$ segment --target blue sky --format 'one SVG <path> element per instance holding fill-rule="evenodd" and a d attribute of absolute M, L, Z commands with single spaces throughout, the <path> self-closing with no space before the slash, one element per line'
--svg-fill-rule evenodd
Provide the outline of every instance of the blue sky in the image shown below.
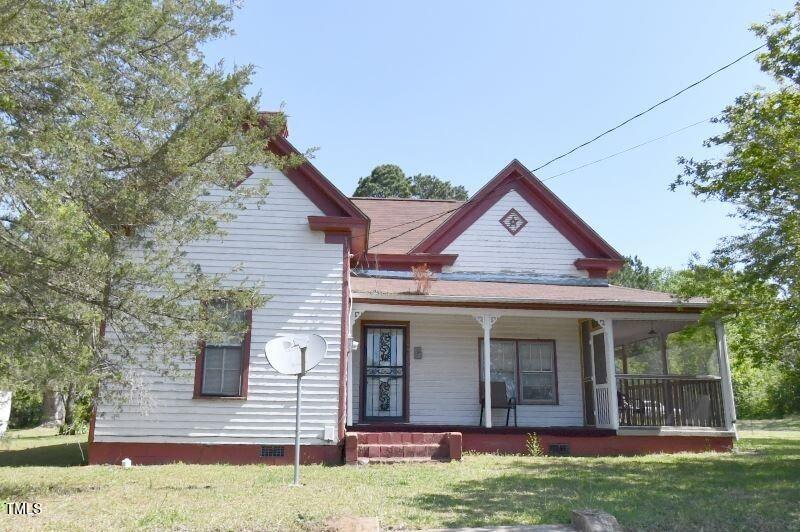
<path fill-rule="evenodd" d="M 554 2 L 281 2 L 249 0 L 237 11 L 234 22 L 235 36 L 206 46 L 207 61 L 257 65 L 251 93 L 262 92 L 262 109 L 274 109 L 285 103 L 292 143 L 301 151 L 317 147 L 313 163 L 346 194 L 352 194 L 358 178 L 380 163 L 397 163 L 407 174 L 430 173 L 465 186 L 472 194 L 515 157 L 531 169 L 693 82 L 759 44 L 748 28 L 751 23 L 766 20 L 773 11 L 789 11 L 792 1 Z M 707 122 L 620 156 L 548 181 L 548 186 L 623 254 L 637 254 L 649 265 L 682 267 L 695 251 L 705 258 L 720 237 L 740 231 L 729 207 L 696 199 L 686 189 L 671 193 L 667 188 L 678 173 L 677 156 L 711 156 L 701 143 L 720 128 Z M 535 173 L 543 179 L 712 116 L 745 91 L 772 83 L 748 58 L 687 93 L 585 149 Z"/>

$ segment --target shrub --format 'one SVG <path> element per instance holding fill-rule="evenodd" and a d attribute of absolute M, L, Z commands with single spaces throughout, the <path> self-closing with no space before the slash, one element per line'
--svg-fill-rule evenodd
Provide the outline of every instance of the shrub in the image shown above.
<path fill-rule="evenodd" d="M 526 445 L 526 450 L 528 455 L 536 457 L 540 457 L 544 455 L 540 440 L 536 432 L 527 434 Z"/>
<path fill-rule="evenodd" d="M 13 390 L 11 409 L 9 421 L 9 428 L 27 428 L 36 426 L 41 422 L 42 414 L 42 396 L 41 391 L 23 388 Z"/>

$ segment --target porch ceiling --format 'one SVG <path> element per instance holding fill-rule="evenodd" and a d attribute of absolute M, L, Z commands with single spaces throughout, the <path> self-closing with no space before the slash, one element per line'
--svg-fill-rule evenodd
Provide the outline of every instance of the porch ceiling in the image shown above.
<path fill-rule="evenodd" d="M 427 304 L 477 306 L 509 304 L 544 308 L 550 306 L 555 308 L 576 307 L 596 308 L 605 307 L 611 309 L 628 307 L 645 309 L 682 310 L 696 312 L 708 306 L 708 301 L 701 298 L 679 300 L 667 293 L 635 289 L 611 285 L 605 286 L 584 286 L 466 281 L 452 281 L 438 280 L 433 282 L 428 294 L 418 294 L 415 281 L 411 279 L 398 279 L 354 277 L 350 280 L 354 301 L 379 303 L 400 302 L 407 304 Z"/>

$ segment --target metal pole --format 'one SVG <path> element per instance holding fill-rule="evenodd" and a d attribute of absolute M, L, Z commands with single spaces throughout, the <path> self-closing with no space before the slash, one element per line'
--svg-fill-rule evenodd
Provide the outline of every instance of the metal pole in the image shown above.
<path fill-rule="evenodd" d="M 306 352 L 307 346 L 300 346 L 301 358 L 301 370 L 297 377 L 296 417 L 295 440 L 294 465 L 294 486 L 300 486 L 300 472 L 299 468 L 300 464 L 300 427 L 301 405 L 301 379 L 306 370 Z"/>
<path fill-rule="evenodd" d="M 294 455 L 294 480 L 293 485 L 298 486 L 300 485 L 300 473 L 299 469 L 300 461 L 300 425 L 301 403 L 301 381 L 302 373 L 297 375 L 297 387 L 296 410 L 295 446 Z"/>

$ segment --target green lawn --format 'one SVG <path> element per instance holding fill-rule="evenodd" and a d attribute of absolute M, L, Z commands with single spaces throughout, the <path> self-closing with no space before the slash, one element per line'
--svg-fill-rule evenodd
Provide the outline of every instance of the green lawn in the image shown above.
<path fill-rule="evenodd" d="M 461 463 L 338 467 L 310 466 L 303 468 L 304 487 L 290 488 L 291 467 L 181 465 L 137 467 L 127 470 L 114 466 L 68 467 L 81 461 L 76 437 L 55 437 L 41 431 L 14 431 L 0 446 L 0 528 L 90 529 L 227 529 L 313 530 L 321 528 L 327 518 L 346 515 L 378 517 L 385 526 L 413 528 L 499 524 L 567 523 L 572 508 L 590 507 L 608 510 L 628 529 L 691 530 L 800 530 L 800 419 L 743 423 L 735 454 L 686 454 L 623 458 L 537 458 L 517 456 L 469 455 Z M 12 517 L 5 514 L 5 501 L 41 502 L 43 512 L 35 517 Z"/>

